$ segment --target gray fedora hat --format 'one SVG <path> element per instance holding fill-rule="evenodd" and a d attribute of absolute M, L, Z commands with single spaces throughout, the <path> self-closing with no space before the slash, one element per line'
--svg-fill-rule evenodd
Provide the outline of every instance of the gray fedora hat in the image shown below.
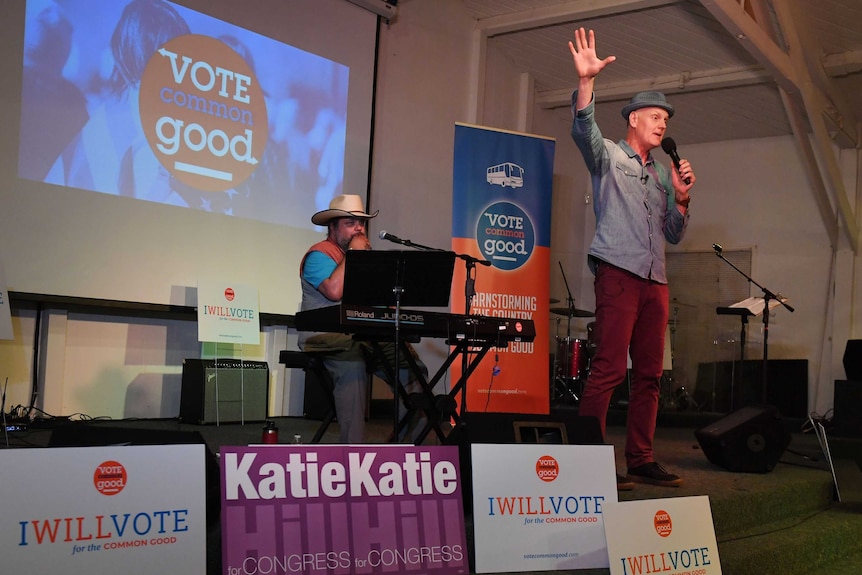
<path fill-rule="evenodd" d="M 668 112 L 670 118 L 674 116 L 674 108 L 667 101 L 665 96 L 662 92 L 654 91 L 644 91 L 634 95 L 626 106 L 622 108 L 621 113 L 623 119 L 628 120 L 629 114 L 633 111 L 641 108 L 650 107 L 658 107 L 663 109 Z"/>

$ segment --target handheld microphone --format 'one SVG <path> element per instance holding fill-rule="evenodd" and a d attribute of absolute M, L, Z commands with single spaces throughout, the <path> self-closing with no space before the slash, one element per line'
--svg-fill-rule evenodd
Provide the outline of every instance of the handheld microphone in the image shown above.
<path fill-rule="evenodd" d="M 713 243 L 712 246 L 715 251 L 720 254 L 723 250 L 722 246 L 716 243 Z"/>
<path fill-rule="evenodd" d="M 378 235 L 380 239 L 390 241 L 395 243 L 404 244 L 406 241 L 384 230 L 381 230 Z"/>
<path fill-rule="evenodd" d="M 668 154 L 678 172 L 679 172 L 681 160 L 677 152 L 677 147 L 675 142 L 671 137 L 666 137 L 661 142 L 661 146 L 664 152 Z M 690 184 L 690 178 L 686 176 L 683 180 L 685 184 Z"/>

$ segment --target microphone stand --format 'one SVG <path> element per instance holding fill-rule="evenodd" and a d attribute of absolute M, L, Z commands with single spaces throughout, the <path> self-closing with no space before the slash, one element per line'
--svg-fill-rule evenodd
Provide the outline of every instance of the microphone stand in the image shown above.
<path fill-rule="evenodd" d="M 397 281 L 393 289 L 396 304 L 395 315 L 394 358 L 395 388 L 393 406 L 393 442 L 400 443 L 399 430 L 400 417 L 399 408 L 401 397 L 402 384 L 400 380 L 400 355 L 401 333 L 401 297 L 404 291 L 401 281 Z M 409 374 L 408 381 L 404 383 L 404 390 L 406 391 L 406 386 L 409 381 Z"/>
<path fill-rule="evenodd" d="M 771 298 L 777 301 L 789 311 L 794 312 L 794 308 L 790 306 L 774 293 L 761 285 L 723 256 L 721 247 L 717 245 L 713 245 L 714 249 L 717 256 L 729 265 L 740 274 L 747 279 L 748 282 L 758 287 L 762 291 L 764 300 L 763 319 L 763 327 L 764 331 L 763 344 L 763 356 L 761 369 L 762 403 L 767 404 L 767 387 L 768 343 L 769 315 L 770 313 L 769 302 Z M 743 368 L 741 365 L 741 372 Z"/>
<path fill-rule="evenodd" d="M 476 294 L 475 287 L 475 274 L 476 264 L 491 266 L 490 261 L 479 259 L 469 255 L 456 253 L 456 257 L 462 259 L 465 263 L 466 270 L 465 289 L 465 315 L 469 315 L 473 298 Z M 462 378 L 466 378 L 469 362 L 469 346 L 464 347 L 461 366 L 462 370 Z M 466 413 L 466 384 L 461 387 L 461 414 Z"/>

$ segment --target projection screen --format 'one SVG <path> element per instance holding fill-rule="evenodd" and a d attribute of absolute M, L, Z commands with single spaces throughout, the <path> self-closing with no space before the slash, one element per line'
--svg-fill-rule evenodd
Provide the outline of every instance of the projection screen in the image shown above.
<path fill-rule="evenodd" d="M 10 292 L 154 304 L 194 306 L 198 281 L 228 281 L 258 287 L 261 313 L 290 314 L 296 313 L 300 299 L 298 265 L 307 247 L 322 238 L 323 230 L 311 225 L 310 216 L 339 193 L 367 194 L 377 17 L 344 0 L 6 0 L 2 30 L 2 111 L 5 132 L 0 155 L 0 255 Z"/>

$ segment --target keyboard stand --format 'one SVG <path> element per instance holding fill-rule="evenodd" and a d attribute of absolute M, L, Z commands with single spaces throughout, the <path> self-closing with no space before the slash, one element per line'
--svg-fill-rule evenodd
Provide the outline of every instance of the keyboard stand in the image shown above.
<path fill-rule="evenodd" d="M 406 359 L 410 373 L 416 378 L 422 388 L 421 394 L 410 394 L 402 387 L 398 386 L 399 396 L 407 407 L 407 413 L 402 415 L 388 441 L 396 441 L 403 428 L 407 426 L 417 411 L 422 411 L 426 417 L 425 427 L 419 432 L 414 441 L 414 445 L 421 445 L 429 434 L 433 431 L 442 444 L 447 436 L 441 426 L 445 419 L 451 418 L 457 425 L 464 413 L 463 401 L 459 410 L 456 398 L 459 393 L 466 389 L 466 383 L 491 348 L 496 346 L 497 341 L 460 339 L 445 342 L 453 348 L 447 358 L 430 380 L 426 380 L 405 342 L 401 342 L 401 356 Z M 458 380 L 446 394 L 435 395 L 433 390 L 444 377 L 455 360 L 472 352 L 472 358 Z M 385 359 L 379 343 L 373 340 L 371 343 L 377 362 L 384 370 L 389 378 L 394 378 L 394 367 Z"/>
<path fill-rule="evenodd" d="M 400 354 L 405 350 L 404 357 L 416 376 L 422 381 L 422 376 L 406 346 L 401 340 L 401 306 L 448 307 L 455 257 L 454 252 L 441 250 L 425 251 L 383 251 L 349 250 L 345 256 L 343 304 L 379 306 L 394 306 L 395 317 L 393 334 L 395 345 L 394 368 L 387 372 L 395 390 L 392 440 L 396 442 L 405 423 L 405 416 L 411 416 L 410 407 L 404 417 L 400 413 L 400 398 L 407 394 L 400 381 Z M 428 389 L 426 381 L 423 385 L 425 395 L 433 396 L 433 385 Z M 379 345 L 374 349 L 378 355 L 383 356 Z M 443 434 L 437 425 L 438 436 Z M 384 358 L 381 365 L 388 366 Z"/>

